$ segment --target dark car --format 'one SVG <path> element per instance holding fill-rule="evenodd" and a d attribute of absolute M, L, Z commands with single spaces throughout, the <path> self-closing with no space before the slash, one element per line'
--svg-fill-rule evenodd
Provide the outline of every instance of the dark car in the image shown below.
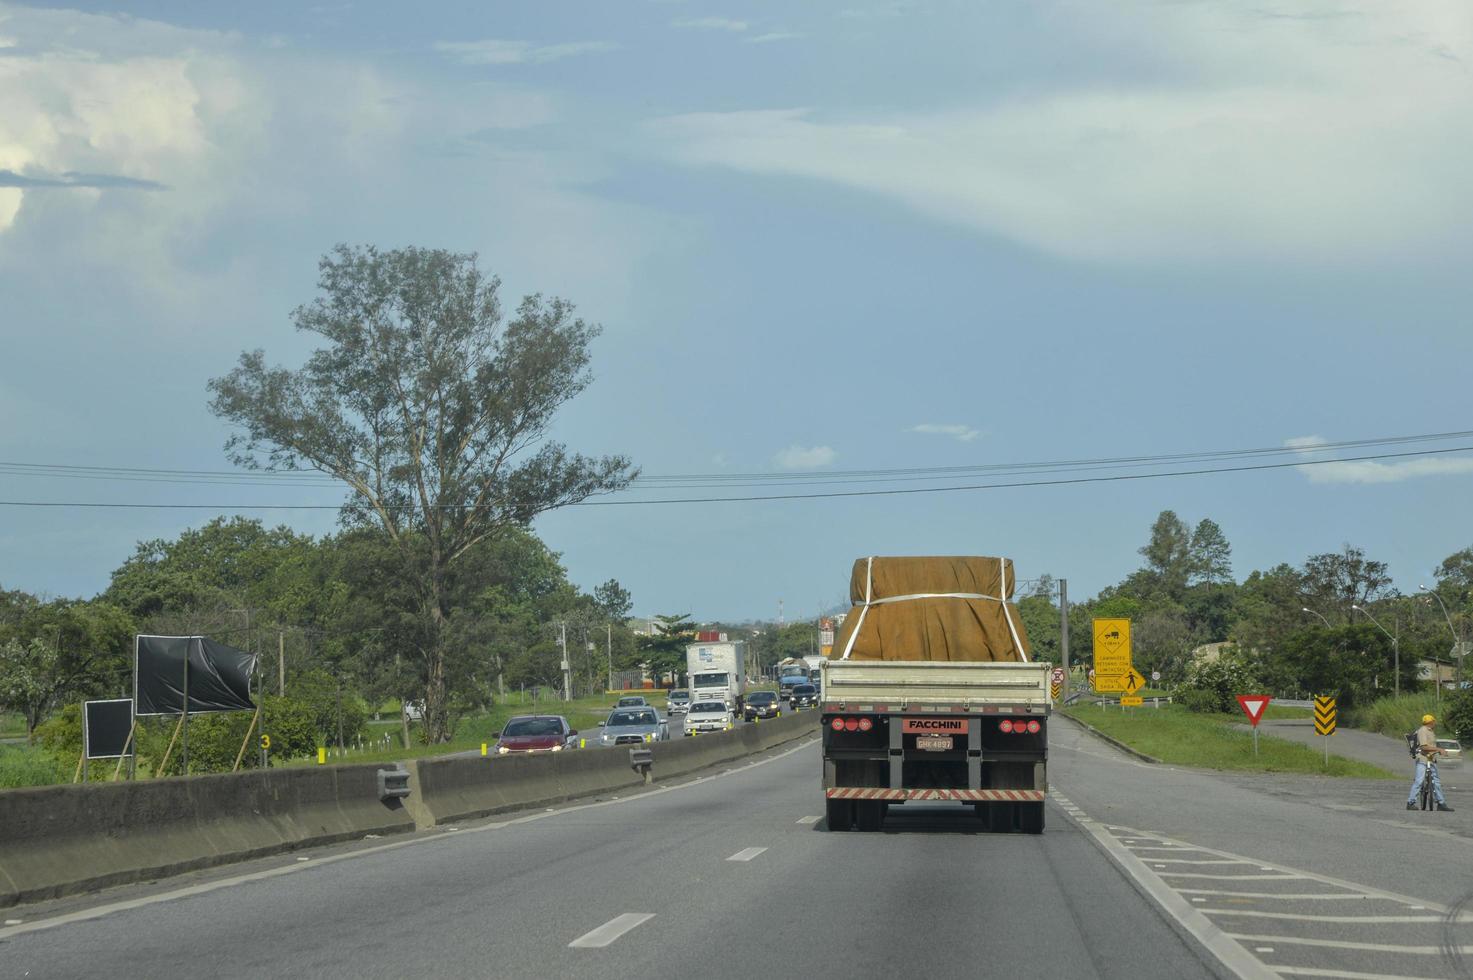
<path fill-rule="evenodd" d="M 818 690 L 813 684 L 804 684 L 793 687 L 789 703 L 795 709 L 816 707 L 819 696 Z"/>
<path fill-rule="evenodd" d="M 777 693 L 769 691 L 759 691 L 748 694 L 745 699 L 743 712 L 745 720 L 750 721 L 760 718 L 768 718 L 777 717 L 780 713 L 781 704 Z"/>
<path fill-rule="evenodd" d="M 577 730 L 572 728 L 563 716 L 518 716 L 510 719 L 500 733 L 495 746 L 495 752 L 502 755 L 518 752 L 561 751 L 576 745 Z"/>

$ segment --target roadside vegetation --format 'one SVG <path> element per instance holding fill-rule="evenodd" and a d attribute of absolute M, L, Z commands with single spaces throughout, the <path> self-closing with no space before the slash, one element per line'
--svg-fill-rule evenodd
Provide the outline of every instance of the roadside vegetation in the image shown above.
<path fill-rule="evenodd" d="M 1397 738 L 1420 727 L 1423 715 L 1431 714 L 1438 719 L 1437 732 L 1473 742 L 1473 692 L 1445 692 L 1440 701 L 1429 691 L 1381 699 L 1351 711 L 1344 717 L 1343 724 Z"/>
<path fill-rule="evenodd" d="M 1203 714 L 1178 705 L 1165 705 L 1158 710 L 1137 707 L 1123 712 L 1118 708 L 1079 707 L 1064 709 L 1064 713 L 1093 727 L 1143 753 L 1173 765 L 1233 771 L 1280 772 L 1378 779 L 1400 779 L 1399 775 L 1366 763 L 1331 754 L 1328 768 L 1320 751 L 1259 732 L 1259 755 L 1254 755 L 1252 734 L 1237 727 L 1243 721 L 1241 714 Z"/>

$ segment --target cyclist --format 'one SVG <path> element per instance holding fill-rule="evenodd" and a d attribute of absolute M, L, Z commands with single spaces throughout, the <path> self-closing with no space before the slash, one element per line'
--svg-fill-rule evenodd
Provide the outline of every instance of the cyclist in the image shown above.
<path fill-rule="evenodd" d="M 1429 713 L 1422 717 L 1422 726 L 1414 733 L 1416 766 L 1415 775 L 1407 803 L 1407 810 L 1417 810 L 1417 797 L 1429 772 L 1437 811 L 1452 812 L 1453 808 L 1446 804 L 1439 778 L 1435 760 L 1437 755 L 1446 754 L 1446 750 L 1439 748 L 1436 743 L 1435 730 L 1435 717 Z"/>

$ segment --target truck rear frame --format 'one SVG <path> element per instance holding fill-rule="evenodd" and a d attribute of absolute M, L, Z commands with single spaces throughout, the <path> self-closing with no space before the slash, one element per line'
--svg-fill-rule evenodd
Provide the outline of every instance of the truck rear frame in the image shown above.
<path fill-rule="evenodd" d="M 821 706 L 826 817 L 829 830 L 879 830 L 888 807 L 909 802 L 954 802 L 972 806 L 992 829 L 1042 833 L 1047 789 L 1047 739 L 1050 707 L 1047 663 L 851 661 L 824 664 Z"/>

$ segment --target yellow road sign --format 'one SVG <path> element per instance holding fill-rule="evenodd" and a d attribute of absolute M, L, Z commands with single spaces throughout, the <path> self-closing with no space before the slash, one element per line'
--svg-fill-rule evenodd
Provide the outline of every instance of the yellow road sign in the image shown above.
<path fill-rule="evenodd" d="M 1094 669 L 1097 673 L 1095 690 L 1103 692 L 1124 690 L 1123 680 L 1132 670 L 1130 620 L 1121 618 L 1093 619 L 1093 645 Z M 1112 681 L 1117 682 L 1116 686 L 1111 686 Z"/>
<path fill-rule="evenodd" d="M 1120 702 L 1122 706 L 1139 706 L 1143 705 L 1143 698 L 1135 695 L 1122 695 Z"/>
<path fill-rule="evenodd" d="M 1098 674 L 1095 679 L 1095 690 L 1099 692 L 1134 694 L 1145 686 L 1145 678 L 1132 667 L 1117 675 Z"/>
<path fill-rule="evenodd" d="M 1337 703 L 1335 697 L 1323 696 L 1317 696 L 1314 700 L 1314 716 L 1316 733 L 1323 736 L 1328 736 L 1334 733 L 1337 727 Z"/>
<path fill-rule="evenodd" d="M 263 749 L 269 750 L 271 746 L 271 739 L 269 735 L 264 733 L 260 735 L 260 747 Z"/>
<path fill-rule="evenodd" d="M 1052 683 L 1050 686 L 1051 699 L 1056 700 L 1060 697 L 1062 690 L 1062 685 L 1058 683 Z"/>

